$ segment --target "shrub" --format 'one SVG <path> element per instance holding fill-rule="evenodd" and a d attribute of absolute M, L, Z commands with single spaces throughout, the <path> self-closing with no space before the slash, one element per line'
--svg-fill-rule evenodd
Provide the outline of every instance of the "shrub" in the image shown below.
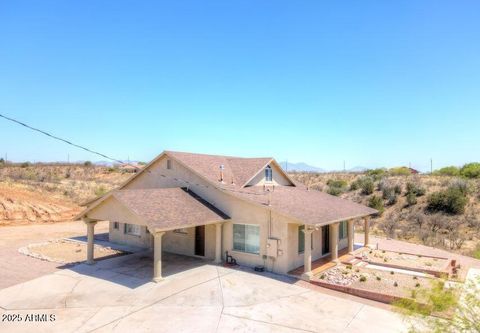
<path fill-rule="evenodd" d="M 412 206 L 416 204 L 417 202 L 417 197 L 414 193 L 410 192 L 408 192 L 406 197 L 407 203 L 408 206 Z"/>
<path fill-rule="evenodd" d="M 103 186 L 102 185 L 98 187 L 95 190 L 95 194 L 96 196 L 100 196 L 104 195 L 107 191 L 107 189 Z"/>
<path fill-rule="evenodd" d="M 326 275 L 323 273 L 322 275 L 321 273 L 320 279 L 325 279 Z"/>
<path fill-rule="evenodd" d="M 460 171 L 458 167 L 452 166 L 448 166 L 435 171 L 434 172 L 435 175 L 448 176 L 456 176 L 460 175 Z"/>
<path fill-rule="evenodd" d="M 423 196 L 426 192 L 425 188 L 424 188 L 417 184 L 410 182 L 409 181 L 406 185 L 407 196 L 409 193 L 413 193 L 416 196 Z"/>
<path fill-rule="evenodd" d="M 461 176 L 463 176 L 467 178 L 480 178 L 480 163 L 469 163 L 467 164 L 466 164 L 461 168 L 459 172 Z"/>
<path fill-rule="evenodd" d="M 331 179 L 327 181 L 327 185 L 331 187 L 335 187 L 342 188 L 347 186 L 347 182 L 344 180 L 337 180 Z"/>
<path fill-rule="evenodd" d="M 378 180 L 382 178 L 385 175 L 386 171 L 387 170 L 380 168 L 378 168 L 376 169 L 367 170 L 366 173 L 366 174 L 376 180 Z"/>
<path fill-rule="evenodd" d="M 468 182 L 462 179 L 457 179 L 459 178 L 455 179 L 451 182 L 449 187 L 452 188 L 454 188 L 459 190 L 465 195 L 469 193 L 469 186 Z"/>
<path fill-rule="evenodd" d="M 411 174 L 411 172 L 409 168 L 405 167 L 395 167 L 397 168 L 392 168 L 388 170 L 389 174 L 390 174 L 394 176 L 406 176 Z"/>
<path fill-rule="evenodd" d="M 381 280 L 381 277 L 380 276 L 376 276 L 376 280 L 379 281 Z"/>
<path fill-rule="evenodd" d="M 30 162 L 26 161 L 28 162 L 24 162 L 20 164 L 21 168 L 26 168 L 30 166 Z"/>
<path fill-rule="evenodd" d="M 92 166 L 92 162 L 90 161 L 86 161 L 82 164 L 87 167 L 88 167 Z"/>
<path fill-rule="evenodd" d="M 398 285 L 399 284 L 395 281 L 393 285 L 395 286 L 393 287 L 397 287 Z"/>
<path fill-rule="evenodd" d="M 360 185 L 359 187 L 359 182 L 357 181 L 353 181 L 350 185 L 350 191 L 354 191 L 359 189 Z"/>
<path fill-rule="evenodd" d="M 400 184 L 396 184 L 394 187 L 394 192 L 397 194 L 401 194 L 402 190 L 402 188 Z"/>
<path fill-rule="evenodd" d="M 394 275 L 394 271 L 390 271 L 390 274 L 393 275 Z"/>
<path fill-rule="evenodd" d="M 374 189 L 374 184 L 372 179 L 368 177 L 364 177 L 366 178 L 363 178 L 360 184 L 362 194 L 367 195 L 369 195 L 373 193 Z"/>
<path fill-rule="evenodd" d="M 464 213 L 465 209 L 468 199 L 464 193 L 457 188 L 452 187 L 445 190 L 433 193 L 428 197 L 427 202 L 427 210 L 431 212 L 442 212 L 453 215 L 462 214 Z"/>
<path fill-rule="evenodd" d="M 416 288 L 420 287 L 420 283 L 417 282 L 415 285 Z"/>
<path fill-rule="evenodd" d="M 377 210 L 380 217 L 384 211 L 384 205 L 383 200 L 381 197 L 373 195 L 369 200 L 368 205 L 368 206 Z"/>
<path fill-rule="evenodd" d="M 397 201 L 397 195 L 395 191 L 394 187 L 384 187 L 382 194 L 383 199 L 387 200 L 387 205 L 392 205 L 396 203 Z"/>
<path fill-rule="evenodd" d="M 366 276 L 362 275 L 362 277 L 361 275 L 359 281 L 361 282 L 365 282 L 367 280 Z"/>

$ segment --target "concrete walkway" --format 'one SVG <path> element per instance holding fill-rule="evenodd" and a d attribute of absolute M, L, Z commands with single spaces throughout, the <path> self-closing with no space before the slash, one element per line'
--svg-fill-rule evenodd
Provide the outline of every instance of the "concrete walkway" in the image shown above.
<path fill-rule="evenodd" d="M 278 332 L 395 332 L 407 331 L 405 325 L 397 314 L 386 310 L 321 293 L 294 284 L 294 279 L 267 273 L 255 274 L 249 269 L 229 269 L 213 265 L 198 259 L 164 253 L 164 270 L 166 277 L 161 283 L 151 283 L 152 260 L 143 254 L 138 253 L 99 262 L 93 266 L 79 265 L 71 269 L 62 270 L 0 291 L 0 314 L 19 314 L 23 320 L 15 322 L 0 322 L 0 332 L 125 332 L 241 332 L 245 331 Z M 48 319 L 44 322 L 25 322 L 26 315 L 37 315 Z M 54 321 L 50 321 L 50 315 L 54 315 Z"/>

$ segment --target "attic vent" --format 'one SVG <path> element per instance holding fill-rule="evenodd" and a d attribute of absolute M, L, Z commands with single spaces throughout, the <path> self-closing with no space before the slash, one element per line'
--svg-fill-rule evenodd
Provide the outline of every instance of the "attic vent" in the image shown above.
<path fill-rule="evenodd" d="M 171 168 L 172 170 L 172 161 L 169 159 L 167 159 L 166 164 L 166 168 L 170 170 Z"/>

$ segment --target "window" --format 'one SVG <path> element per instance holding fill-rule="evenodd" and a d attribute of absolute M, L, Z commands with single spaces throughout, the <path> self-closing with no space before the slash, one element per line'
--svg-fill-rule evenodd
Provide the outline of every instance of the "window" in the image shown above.
<path fill-rule="evenodd" d="M 272 170 L 270 166 L 267 166 L 265 169 L 265 179 L 267 182 L 271 182 L 272 180 Z"/>
<path fill-rule="evenodd" d="M 348 222 L 344 221 L 340 223 L 339 228 L 339 239 L 343 239 L 346 238 L 347 234 L 347 223 Z"/>
<path fill-rule="evenodd" d="M 187 228 L 181 228 L 179 229 L 174 229 L 173 232 L 179 234 L 188 234 L 188 232 Z"/>
<path fill-rule="evenodd" d="M 172 161 L 169 159 L 167 159 L 166 164 L 167 169 L 170 169 L 168 170 L 172 169 Z"/>
<path fill-rule="evenodd" d="M 131 224 L 125 224 L 125 234 L 133 235 L 138 236 L 142 235 L 141 234 L 141 228 L 139 225 Z"/>
<path fill-rule="evenodd" d="M 257 225 L 235 224 L 233 226 L 233 249 L 236 251 L 244 252 L 248 253 L 259 254 L 260 246 L 260 227 Z"/>
<path fill-rule="evenodd" d="M 305 240 L 304 225 L 302 225 L 298 227 L 298 253 L 303 253 L 305 248 Z M 311 235 L 311 249 L 313 249 L 313 232 Z"/>
<path fill-rule="evenodd" d="M 114 222 L 113 224 L 113 228 L 117 230 L 119 229 L 119 222 Z"/>

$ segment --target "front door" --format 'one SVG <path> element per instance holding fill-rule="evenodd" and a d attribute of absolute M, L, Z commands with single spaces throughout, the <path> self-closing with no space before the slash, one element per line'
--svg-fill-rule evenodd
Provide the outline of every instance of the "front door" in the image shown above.
<path fill-rule="evenodd" d="M 201 226 L 196 226 L 195 229 L 195 255 L 201 256 L 205 256 L 205 226 L 203 225 Z"/>
<path fill-rule="evenodd" d="M 321 227 L 322 233 L 322 255 L 324 255 L 330 252 L 329 245 L 329 227 L 328 225 Z"/>

